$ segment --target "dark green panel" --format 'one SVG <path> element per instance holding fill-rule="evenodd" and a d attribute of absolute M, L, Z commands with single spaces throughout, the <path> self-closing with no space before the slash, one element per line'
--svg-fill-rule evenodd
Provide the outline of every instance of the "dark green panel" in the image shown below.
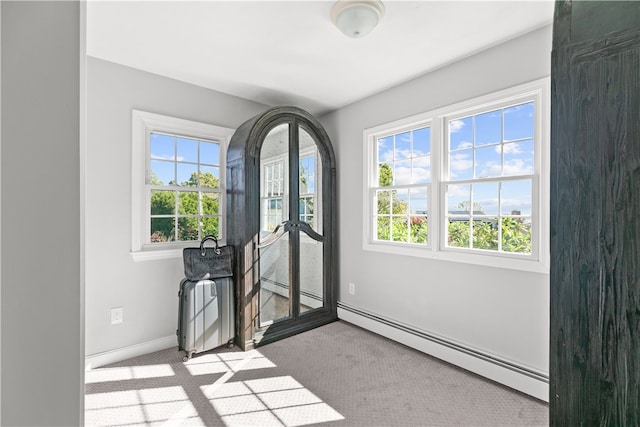
<path fill-rule="evenodd" d="M 640 2 L 636 1 L 574 1 L 572 5 L 572 43 L 597 39 L 609 33 L 621 31 L 636 28 L 640 25 Z"/>
<path fill-rule="evenodd" d="M 554 25 L 554 49 L 552 67 L 551 213 L 551 244 L 550 299 L 551 305 L 550 358 L 550 423 L 554 426 L 637 426 L 640 421 L 640 98 L 640 29 L 637 22 L 634 28 L 628 29 L 628 20 L 620 19 L 620 10 L 628 7 L 615 4 L 609 9 L 597 3 L 590 5 L 564 2 L 557 4 Z M 622 27 L 622 31 L 612 31 L 614 20 Z M 583 29 L 591 25 L 588 41 Z"/>

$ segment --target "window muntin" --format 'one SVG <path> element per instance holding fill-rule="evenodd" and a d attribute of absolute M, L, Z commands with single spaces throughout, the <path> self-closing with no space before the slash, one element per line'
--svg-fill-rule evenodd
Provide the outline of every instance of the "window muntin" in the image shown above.
<path fill-rule="evenodd" d="M 155 244 L 201 240 L 206 235 L 220 236 L 219 226 L 221 218 L 220 205 L 221 196 L 220 169 L 221 162 L 220 153 L 220 142 L 186 137 L 169 133 L 151 132 L 149 136 L 149 162 L 147 182 L 149 213 L 149 231 L 148 244 Z"/>
<path fill-rule="evenodd" d="M 399 242 L 420 245 L 428 245 L 428 205 L 431 177 L 431 134 L 429 125 L 422 125 L 416 128 L 375 138 L 375 151 L 377 155 L 376 185 L 373 189 L 374 199 L 374 240 L 378 241 Z"/>

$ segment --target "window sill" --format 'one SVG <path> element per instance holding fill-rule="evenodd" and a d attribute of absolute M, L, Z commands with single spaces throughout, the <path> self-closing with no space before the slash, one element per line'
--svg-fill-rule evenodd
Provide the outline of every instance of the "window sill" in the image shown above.
<path fill-rule="evenodd" d="M 165 259 L 182 258 L 183 248 L 171 248 L 173 249 L 150 250 L 143 250 L 130 252 L 131 255 L 134 262 L 149 261 Z"/>
<path fill-rule="evenodd" d="M 515 256 L 498 256 L 452 250 L 445 250 L 437 251 L 429 247 L 412 247 L 404 245 L 397 245 L 385 243 L 372 243 L 371 242 L 363 244 L 363 250 L 405 256 L 409 256 L 454 262 L 478 265 L 489 267 L 508 269 L 547 274 L 549 273 L 549 263 L 543 260 L 527 259 Z"/>

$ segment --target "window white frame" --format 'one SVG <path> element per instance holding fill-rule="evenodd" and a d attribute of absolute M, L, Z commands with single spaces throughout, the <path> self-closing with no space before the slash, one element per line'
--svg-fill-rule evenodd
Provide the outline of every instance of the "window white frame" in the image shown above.
<path fill-rule="evenodd" d="M 547 273 L 549 269 L 549 191 L 550 79 L 544 78 L 448 106 L 363 130 L 363 172 L 363 250 L 436 259 L 527 271 Z M 447 247 L 445 240 L 446 233 L 445 226 L 447 220 L 444 210 L 446 204 L 445 193 L 448 140 L 447 119 L 472 115 L 479 112 L 489 111 L 507 106 L 521 103 L 534 100 L 534 112 L 536 119 L 534 126 L 534 169 L 532 179 L 532 251 L 530 255 Z M 375 215 L 375 190 L 377 186 L 377 161 L 376 142 L 379 137 L 425 126 L 431 126 L 431 180 L 428 203 L 429 246 L 376 240 L 373 219 Z"/>
<path fill-rule="evenodd" d="M 219 142 L 220 152 L 220 172 L 219 207 L 220 219 L 219 223 L 220 237 L 220 244 L 225 244 L 226 200 L 226 151 L 230 140 L 235 130 L 228 128 L 137 110 L 132 110 L 132 157 L 131 170 L 132 199 L 131 224 L 131 254 L 135 261 L 182 257 L 182 249 L 193 244 L 193 242 L 186 242 L 150 243 L 149 235 L 150 223 L 150 210 L 148 194 L 152 187 L 147 184 L 149 175 L 150 147 L 150 134 L 155 133 L 162 133 L 190 138 Z"/>

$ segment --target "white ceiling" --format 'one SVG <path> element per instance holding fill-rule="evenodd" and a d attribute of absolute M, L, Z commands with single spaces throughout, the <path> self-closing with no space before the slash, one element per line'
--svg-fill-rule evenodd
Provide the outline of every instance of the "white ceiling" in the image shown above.
<path fill-rule="evenodd" d="M 553 1 L 385 1 L 386 12 L 379 26 L 365 37 L 358 39 L 347 38 L 334 27 L 329 16 L 333 1 L 140 1 L 91 1 L 87 2 L 87 51 L 88 55 L 180 80 L 270 105 L 294 104 L 316 115 L 333 110 L 490 47 L 551 23 L 553 12 Z"/>

